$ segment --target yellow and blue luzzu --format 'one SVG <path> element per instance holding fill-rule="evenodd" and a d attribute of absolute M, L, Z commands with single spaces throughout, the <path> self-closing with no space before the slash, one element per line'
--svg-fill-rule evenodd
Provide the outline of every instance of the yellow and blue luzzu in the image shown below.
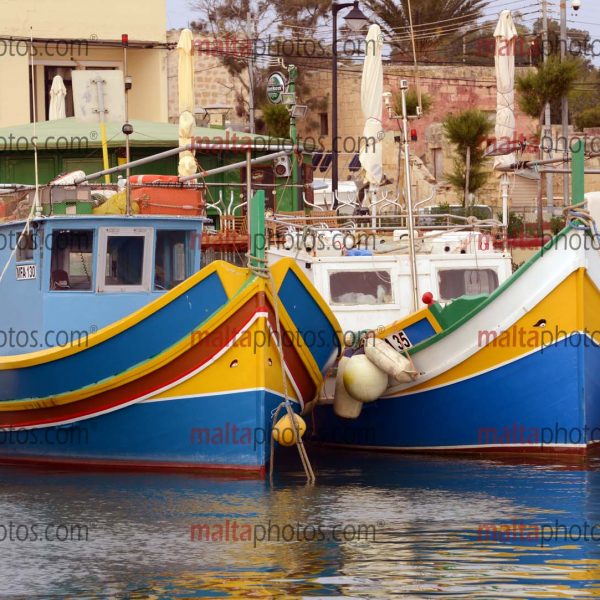
<path fill-rule="evenodd" d="M 0 286 L 0 460 L 146 468 L 165 467 L 263 472 L 267 463 L 271 414 L 287 394 L 298 411 L 318 394 L 325 374 L 340 350 L 339 328 L 333 316 L 293 260 L 275 263 L 267 275 L 217 260 L 200 270 L 202 218 L 151 217 L 71 216 L 34 218 L 25 229 L 23 221 L 0 225 L 0 265 L 7 265 Z"/>
<path fill-rule="evenodd" d="M 600 449 L 600 247 L 596 237 L 581 229 L 567 227 L 490 296 L 463 297 L 443 307 L 435 303 L 379 332 L 378 336 L 396 348 L 403 342 L 418 374 L 413 380 L 401 383 L 390 380 L 387 390 L 374 402 L 364 404 L 356 421 L 335 416 L 333 406 L 329 404 L 317 408 L 315 433 L 320 441 L 369 449 L 424 452 L 563 454 L 585 456 Z"/>

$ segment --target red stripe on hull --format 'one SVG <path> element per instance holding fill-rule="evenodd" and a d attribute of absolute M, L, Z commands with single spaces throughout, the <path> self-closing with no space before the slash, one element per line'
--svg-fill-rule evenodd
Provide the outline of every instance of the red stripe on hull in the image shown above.
<path fill-rule="evenodd" d="M 0 464 L 7 465 L 24 465 L 60 468 L 68 467 L 74 470 L 85 470 L 89 472 L 90 468 L 99 471 L 162 471 L 197 472 L 205 474 L 225 477 L 263 479 L 266 473 L 266 466 L 240 465 L 222 465 L 207 463 L 184 463 L 164 461 L 146 461 L 140 462 L 121 460 L 83 459 L 77 459 L 46 457 L 5 456 L 0 455 Z"/>
<path fill-rule="evenodd" d="M 547 458 L 572 458 L 581 460 L 600 453 L 600 442 L 589 444 L 585 447 L 560 447 L 546 446 L 540 448 L 529 446 L 508 445 L 505 447 L 461 448 L 388 448 L 352 445 L 312 441 L 311 443 L 317 446 L 322 446 L 359 451 L 398 454 L 444 455 L 463 456 L 507 457 L 512 456 L 521 456 Z"/>
<path fill-rule="evenodd" d="M 257 313 L 265 310 L 266 299 L 264 293 L 258 293 L 218 328 L 191 346 L 189 350 L 176 359 L 141 378 L 124 385 L 76 402 L 47 408 L 28 410 L 0 412 L 0 427 L 28 427 L 46 425 L 77 419 L 90 418 L 97 414 L 116 409 L 121 405 L 129 404 L 140 398 L 150 395 L 170 384 L 174 383 L 198 369 L 217 355 L 238 334 L 242 331 Z M 305 401 L 312 400 L 316 392 L 316 387 L 290 338 L 286 333 L 289 344 L 284 344 L 284 356 L 288 367 Z M 268 310 L 270 326 L 277 331 L 274 310 L 269 305 Z M 194 342 L 190 331 L 190 345 Z"/>

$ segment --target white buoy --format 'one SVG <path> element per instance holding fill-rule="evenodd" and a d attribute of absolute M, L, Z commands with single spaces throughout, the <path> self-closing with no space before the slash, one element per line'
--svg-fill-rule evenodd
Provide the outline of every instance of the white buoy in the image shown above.
<path fill-rule="evenodd" d="M 388 384 L 388 375 L 369 360 L 365 354 L 356 354 L 351 357 L 346 365 L 343 375 L 343 381 L 346 391 L 354 398 L 362 402 L 372 402 L 381 396 L 387 388 Z"/>
<path fill-rule="evenodd" d="M 344 371 L 350 359 L 343 355 L 338 364 L 338 369 L 336 379 L 333 405 L 334 413 L 339 417 L 349 419 L 356 419 L 360 414 L 364 403 L 352 397 L 346 390 L 343 380 Z"/>
<path fill-rule="evenodd" d="M 400 353 L 395 350 L 385 341 L 370 335 L 365 341 L 364 347 L 367 358 L 380 369 L 400 383 L 406 383 L 412 381 L 415 374 L 416 374 L 409 360 Z"/>

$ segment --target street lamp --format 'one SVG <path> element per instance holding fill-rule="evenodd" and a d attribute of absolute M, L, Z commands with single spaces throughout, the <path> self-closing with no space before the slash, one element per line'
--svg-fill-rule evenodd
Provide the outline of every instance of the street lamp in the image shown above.
<path fill-rule="evenodd" d="M 332 189 L 333 209 L 337 208 L 338 172 L 338 134 L 337 111 L 337 13 L 341 10 L 352 7 L 352 10 L 346 15 L 345 20 L 352 32 L 357 32 L 369 21 L 358 7 L 358 1 L 354 2 L 338 3 L 334 2 L 332 5 L 333 29 L 332 50 Z"/>

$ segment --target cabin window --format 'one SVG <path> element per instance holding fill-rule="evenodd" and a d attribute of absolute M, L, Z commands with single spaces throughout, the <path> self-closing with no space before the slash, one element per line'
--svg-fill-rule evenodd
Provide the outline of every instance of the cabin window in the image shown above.
<path fill-rule="evenodd" d="M 383 270 L 375 271 L 346 271 L 330 272 L 329 276 L 331 303 L 338 305 L 375 305 L 390 304 L 394 303 L 390 271 Z"/>
<path fill-rule="evenodd" d="M 17 241 L 16 262 L 29 262 L 34 260 L 34 252 L 36 245 L 36 240 L 33 232 L 29 232 L 17 236 Z"/>
<path fill-rule="evenodd" d="M 149 291 L 151 256 L 152 228 L 107 228 L 100 230 L 99 238 L 98 267 L 99 278 L 98 291 L 124 291 L 128 292 L 143 291 Z"/>
<path fill-rule="evenodd" d="M 51 276 L 50 289 L 56 291 L 88 291 L 92 289 L 92 282 L 93 230 L 68 230 L 62 231 L 58 230 L 51 233 Z"/>
<path fill-rule="evenodd" d="M 185 280 L 190 275 L 189 255 L 186 251 L 187 243 L 186 245 L 187 236 L 185 231 L 157 231 L 156 236 L 154 288 L 157 290 L 169 290 Z"/>
<path fill-rule="evenodd" d="M 438 280 L 441 300 L 450 300 L 465 295 L 469 295 L 488 294 L 494 291 L 498 286 L 498 276 L 495 270 L 491 269 L 446 269 L 438 271 Z"/>

